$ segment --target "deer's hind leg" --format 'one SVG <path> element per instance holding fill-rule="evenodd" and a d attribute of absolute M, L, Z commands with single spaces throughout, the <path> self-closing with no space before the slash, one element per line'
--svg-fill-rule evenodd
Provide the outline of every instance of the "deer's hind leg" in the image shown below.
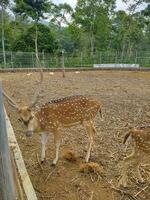
<path fill-rule="evenodd" d="M 85 122 L 84 124 L 86 128 L 87 133 L 89 137 L 89 141 L 88 148 L 85 160 L 87 163 L 89 160 L 91 151 L 94 140 L 94 136 L 96 132 L 95 128 L 92 121 L 88 121 L 90 122 Z"/>

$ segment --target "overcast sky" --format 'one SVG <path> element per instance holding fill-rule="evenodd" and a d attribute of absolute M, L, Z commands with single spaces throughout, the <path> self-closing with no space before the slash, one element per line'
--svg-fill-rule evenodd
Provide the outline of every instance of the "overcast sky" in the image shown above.
<path fill-rule="evenodd" d="M 57 4 L 62 3 L 67 3 L 71 5 L 72 7 L 76 7 L 75 6 L 77 2 L 77 0 L 53 0 L 53 2 Z M 126 10 L 127 9 L 127 5 L 126 4 L 121 1 L 123 0 L 117 0 L 117 10 Z M 131 3 L 135 2 L 133 1 L 135 0 L 130 0 Z M 142 5 L 141 8 L 139 8 L 140 11 L 143 7 Z"/>

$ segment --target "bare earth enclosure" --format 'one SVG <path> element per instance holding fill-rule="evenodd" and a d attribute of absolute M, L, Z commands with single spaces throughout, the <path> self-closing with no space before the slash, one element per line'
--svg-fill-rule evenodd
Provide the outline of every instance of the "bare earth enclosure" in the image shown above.
<path fill-rule="evenodd" d="M 91 95 L 102 102 L 103 120 L 98 115 L 94 121 L 97 132 L 95 136 L 95 140 L 91 155 L 90 161 L 98 163 L 103 169 L 101 173 L 81 173 L 79 170 L 80 163 L 84 162 L 88 138 L 83 126 L 76 126 L 72 128 L 65 129 L 64 137 L 61 147 L 60 158 L 55 168 L 50 165 L 54 156 L 54 146 L 52 134 L 50 137 L 46 154 L 46 161 L 41 165 L 39 164 L 40 156 L 40 135 L 35 133 L 32 138 L 26 138 L 24 134 L 25 127 L 22 123 L 18 121 L 18 114 L 5 101 L 5 105 L 13 127 L 24 158 L 25 163 L 33 185 L 39 200 L 51 199 L 58 200 L 126 200 L 130 199 L 137 200 L 146 200 L 150 199 L 150 165 L 144 163 L 140 167 L 141 173 L 145 180 L 144 184 L 138 183 L 134 174 L 134 169 L 131 169 L 127 188 L 116 189 L 116 185 L 119 179 L 121 162 L 125 154 L 122 145 L 123 138 L 128 131 L 130 127 L 150 124 L 150 72 L 106 71 L 95 71 L 91 72 L 79 72 L 81 73 L 70 72 L 66 73 L 66 78 L 62 78 L 62 74 L 59 71 L 52 76 L 49 72 L 44 73 L 44 82 L 42 88 L 42 93 L 38 105 L 56 98 L 80 94 Z M 22 73 L 1 73 L 0 77 L 3 81 L 3 86 L 7 92 L 15 101 L 21 105 L 28 104 L 32 99 L 36 86 L 36 81 L 39 74 L 34 72 L 32 74 Z M 77 162 L 70 162 L 64 159 L 63 154 L 69 150 L 77 153 Z M 131 144 L 127 150 L 128 154 L 131 150 Z"/>

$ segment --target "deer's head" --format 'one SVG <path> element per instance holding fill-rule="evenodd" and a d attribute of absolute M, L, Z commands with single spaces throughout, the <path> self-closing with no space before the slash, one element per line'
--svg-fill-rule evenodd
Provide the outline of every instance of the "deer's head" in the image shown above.
<path fill-rule="evenodd" d="M 21 107 L 18 111 L 20 117 L 21 118 L 19 119 L 23 121 L 25 125 L 29 125 L 28 124 L 32 117 L 33 119 L 34 115 L 31 108 L 27 106 L 23 106 L 25 107 Z"/>
<path fill-rule="evenodd" d="M 33 123 L 35 116 L 33 110 L 33 108 L 37 102 L 39 95 L 39 91 L 43 81 L 43 71 L 41 68 L 40 73 L 40 80 L 38 81 L 38 85 L 34 95 L 33 100 L 30 105 L 22 106 L 18 105 L 4 90 L 3 93 L 4 97 L 5 97 L 10 105 L 18 112 L 19 116 L 19 121 L 22 121 L 25 125 L 26 126 L 28 131 L 26 133 L 25 131 L 26 135 L 27 136 L 31 136 L 31 129 L 33 133 L 33 131 L 34 131 L 32 127 L 33 127 Z M 29 133 L 30 131 L 30 135 Z"/>

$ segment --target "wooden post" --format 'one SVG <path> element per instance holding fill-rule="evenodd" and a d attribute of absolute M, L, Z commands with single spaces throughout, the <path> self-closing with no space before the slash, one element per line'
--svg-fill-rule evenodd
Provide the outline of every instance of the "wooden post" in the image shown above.
<path fill-rule="evenodd" d="M 65 70 L 64 57 L 64 50 L 62 50 L 62 55 L 61 60 L 62 70 L 63 78 L 65 78 Z"/>
<path fill-rule="evenodd" d="M 43 66 L 44 68 L 45 66 L 45 61 L 44 50 L 42 52 Z"/>
<path fill-rule="evenodd" d="M 80 63 L 82 69 L 83 63 L 83 53 L 81 51 L 80 59 Z"/>
<path fill-rule="evenodd" d="M 3 103 L 2 86 L 2 81 L 0 81 L 0 199 L 3 200 L 15 200 L 17 199 L 13 177 L 12 167 L 11 165 L 10 152 L 8 144 L 8 138 L 6 130 L 5 114 L 4 113 Z"/>
<path fill-rule="evenodd" d="M 11 65 L 13 69 L 13 54 L 11 50 Z"/>

